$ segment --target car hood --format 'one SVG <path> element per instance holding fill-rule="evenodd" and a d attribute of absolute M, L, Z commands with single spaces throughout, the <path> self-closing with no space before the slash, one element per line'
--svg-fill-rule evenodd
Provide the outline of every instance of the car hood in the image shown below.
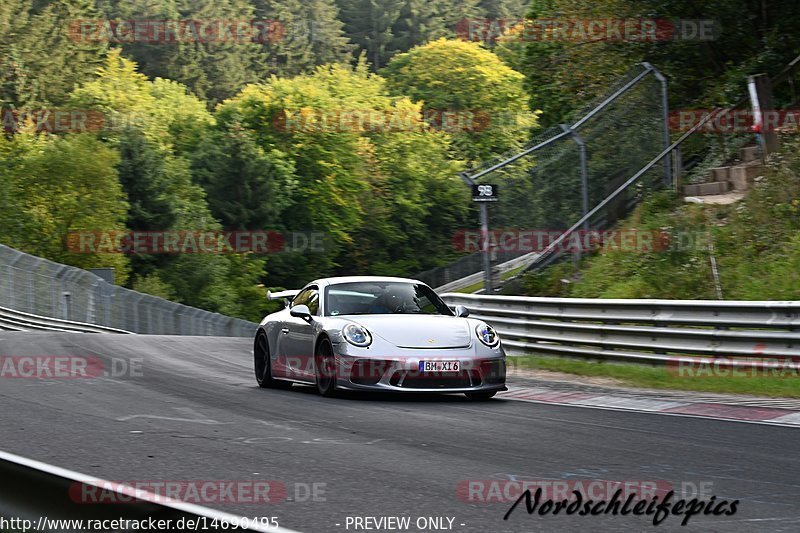
<path fill-rule="evenodd" d="M 381 338 L 397 347 L 426 349 L 435 348 L 461 348 L 468 347 L 471 343 L 471 338 L 469 325 L 466 319 L 448 316 L 399 314 L 389 314 L 385 315 L 368 315 L 354 316 L 350 320 L 366 327 L 372 335 Z"/>

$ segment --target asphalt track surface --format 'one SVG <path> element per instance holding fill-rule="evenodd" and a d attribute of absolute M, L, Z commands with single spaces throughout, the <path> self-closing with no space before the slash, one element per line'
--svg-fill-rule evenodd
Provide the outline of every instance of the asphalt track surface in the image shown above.
<path fill-rule="evenodd" d="M 797 531 L 800 527 L 800 435 L 797 429 L 713 420 L 536 404 L 507 400 L 473 403 L 460 396 L 421 396 L 354 395 L 324 400 L 310 387 L 295 386 L 287 391 L 258 389 L 253 378 L 251 340 L 231 338 L 0 332 L 0 356 L 63 355 L 100 357 L 110 366 L 112 359 L 140 364 L 141 375 L 79 379 L 0 379 L 0 449 L 101 478 L 119 481 L 152 480 L 278 480 L 289 489 L 286 501 L 265 505 L 242 503 L 207 503 L 203 504 L 244 516 L 277 516 L 281 526 L 304 532 L 356 531 L 346 517 L 408 516 L 414 532 L 419 517 L 454 517 L 452 531 L 476 532 L 513 531 Z M 686 528 L 672 515 L 656 528 L 647 516 L 528 516 L 522 505 L 505 522 L 503 518 L 511 503 L 466 502 L 456 491 L 467 480 L 504 480 L 521 478 L 543 480 L 653 480 L 686 490 L 705 489 L 705 498 L 741 500 L 734 516 L 694 516 Z M 304 488 L 313 483 L 325 484 L 316 501 L 302 501 Z"/>

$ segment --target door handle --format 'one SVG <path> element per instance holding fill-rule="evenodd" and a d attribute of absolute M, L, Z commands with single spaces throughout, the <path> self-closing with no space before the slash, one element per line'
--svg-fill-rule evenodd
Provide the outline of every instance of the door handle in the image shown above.
<path fill-rule="evenodd" d="M 289 332 L 289 328 L 282 328 L 281 331 L 282 334 L 288 334 Z"/>

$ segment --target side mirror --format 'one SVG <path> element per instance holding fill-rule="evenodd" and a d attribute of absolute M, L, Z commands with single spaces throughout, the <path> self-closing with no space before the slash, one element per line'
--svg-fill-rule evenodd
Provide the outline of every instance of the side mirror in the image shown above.
<path fill-rule="evenodd" d="M 454 309 L 454 311 L 457 317 L 465 317 L 469 316 L 469 312 L 467 308 L 465 306 L 461 305 L 456 305 Z"/>
<path fill-rule="evenodd" d="M 293 306 L 290 310 L 290 315 L 294 317 L 300 318 L 310 323 L 312 316 L 308 306 L 300 304 L 302 305 Z"/>

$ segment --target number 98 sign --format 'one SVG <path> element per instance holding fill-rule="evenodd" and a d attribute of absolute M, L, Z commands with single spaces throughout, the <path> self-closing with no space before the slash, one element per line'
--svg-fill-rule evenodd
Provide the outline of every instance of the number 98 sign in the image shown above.
<path fill-rule="evenodd" d="M 498 186 L 494 184 L 474 184 L 472 187 L 472 200 L 478 202 L 491 202 L 498 201 Z"/>

